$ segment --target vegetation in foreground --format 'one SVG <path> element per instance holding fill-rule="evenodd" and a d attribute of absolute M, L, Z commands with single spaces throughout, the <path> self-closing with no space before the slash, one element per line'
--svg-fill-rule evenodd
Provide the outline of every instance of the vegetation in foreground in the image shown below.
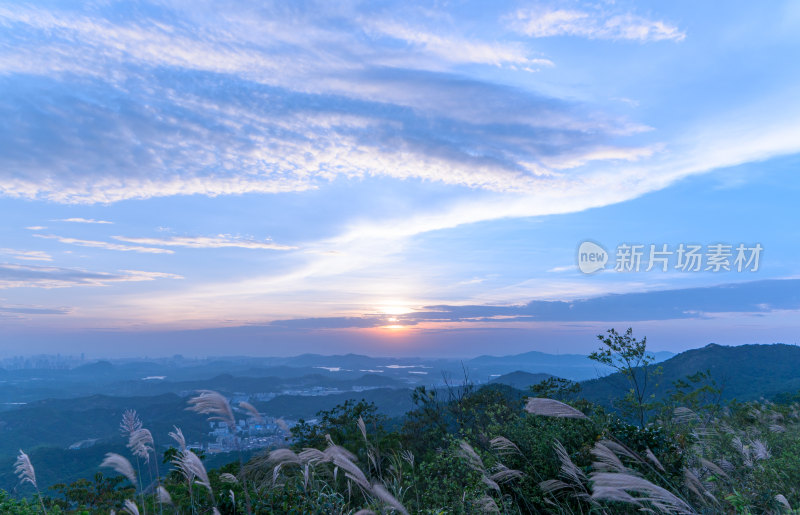
<path fill-rule="evenodd" d="M 128 440 L 128 454 L 109 453 L 103 460 L 95 477 L 39 491 L 34 466 L 21 450 L 16 463 L 17 476 L 36 493 L 20 501 L 0 492 L 0 512 L 9 514 L 56 513 L 208 514 L 283 513 L 353 514 L 384 513 L 462 514 L 481 513 L 737 513 L 800 513 L 791 509 L 800 505 L 800 404 L 788 395 L 778 402 L 721 403 L 722 391 L 708 372 L 696 371 L 670 385 L 668 397 L 656 399 L 651 392 L 661 377 L 646 350 L 646 339 L 637 340 L 630 329 L 621 334 L 612 329 L 599 337 L 600 348 L 589 357 L 618 371 L 623 381 L 614 407 L 602 407 L 582 399 L 579 384 L 552 377 L 532 387 L 527 396 L 502 384 L 476 388 L 467 381 L 438 391 L 419 388 L 413 392 L 414 409 L 398 422 L 378 414 L 375 404 L 351 401 L 319 414 L 318 424 L 300 423 L 292 429 L 294 437 L 290 448 L 276 450 L 207 472 L 202 455 L 188 448 L 179 427 L 167 435 L 172 446 L 160 454 L 153 436 L 132 410 L 123 417 L 121 428 Z M 260 413 L 246 402 L 233 408 L 225 397 L 213 391 L 202 391 L 189 401 L 189 409 L 234 426 L 237 414 L 258 419 Z M 172 472 L 160 478 L 155 460 L 172 464 Z"/>

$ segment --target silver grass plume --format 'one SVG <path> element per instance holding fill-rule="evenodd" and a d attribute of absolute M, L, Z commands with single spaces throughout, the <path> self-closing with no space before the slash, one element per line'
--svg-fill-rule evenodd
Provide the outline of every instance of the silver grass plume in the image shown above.
<path fill-rule="evenodd" d="M 683 424 L 688 424 L 693 422 L 697 422 L 700 420 L 698 415 L 692 410 L 686 407 L 680 406 L 675 408 L 673 412 L 673 420 L 678 423 Z"/>
<path fill-rule="evenodd" d="M 492 473 L 489 477 L 492 481 L 498 484 L 503 484 L 515 480 L 522 478 L 524 474 L 521 471 L 509 468 L 503 464 L 499 464 L 495 469 L 496 471 Z"/>
<path fill-rule="evenodd" d="M 592 468 L 597 471 L 608 472 L 624 473 L 628 471 L 617 455 L 606 446 L 604 440 L 595 444 L 591 450 L 591 454 L 597 460 L 592 463 Z"/>
<path fill-rule="evenodd" d="M 364 421 L 362 417 L 360 415 L 357 422 L 357 424 L 359 429 L 362 435 L 365 442 L 368 442 L 366 426 Z"/>
<path fill-rule="evenodd" d="M 126 499 L 123 504 L 122 513 L 127 513 L 131 515 L 139 515 L 139 511 L 137 506 L 131 499 Z"/>
<path fill-rule="evenodd" d="M 136 479 L 136 475 L 130 462 L 125 457 L 115 453 L 107 453 L 104 459 L 100 465 L 100 467 L 109 467 L 126 477 L 135 488 L 137 483 Z"/>
<path fill-rule="evenodd" d="M 621 456 L 625 456 L 636 462 L 643 464 L 646 464 L 646 460 L 626 446 L 621 444 L 613 440 L 605 439 L 600 442 L 610 450 Z"/>
<path fill-rule="evenodd" d="M 156 496 L 159 502 L 169 505 L 173 504 L 170 494 L 168 492 L 163 486 L 159 485 L 156 491 Z"/>
<path fill-rule="evenodd" d="M 790 504 L 786 498 L 783 494 L 779 494 L 775 496 L 775 500 L 785 508 L 791 511 L 792 509 Z"/>
<path fill-rule="evenodd" d="M 460 443 L 460 449 L 459 455 L 467 460 L 469 466 L 474 470 L 481 472 L 485 472 L 485 467 L 482 460 L 471 445 L 467 442 L 462 440 Z"/>
<path fill-rule="evenodd" d="M 324 452 L 329 461 L 344 471 L 346 476 L 357 484 L 362 488 L 366 490 L 370 490 L 370 484 L 362 470 L 354 463 L 356 460 L 354 455 L 345 449 L 336 445 L 330 445 Z"/>
<path fill-rule="evenodd" d="M 289 426 L 283 418 L 278 418 L 275 422 L 278 427 L 285 432 L 289 432 L 290 430 Z"/>
<path fill-rule="evenodd" d="M 645 452 L 647 459 L 655 465 L 660 471 L 665 472 L 666 472 L 665 468 L 664 467 L 651 450 L 651 449 L 647 448 Z"/>
<path fill-rule="evenodd" d="M 409 450 L 403 450 L 400 454 L 401 458 L 405 461 L 413 468 L 415 463 L 415 458 L 413 452 Z"/>
<path fill-rule="evenodd" d="M 718 504 L 718 500 L 713 495 L 700 480 L 695 472 L 688 468 L 684 467 L 684 484 L 688 490 L 696 495 L 698 499 L 706 504 L 709 499 L 716 504 Z"/>
<path fill-rule="evenodd" d="M 547 398 L 529 398 L 524 409 L 529 413 L 545 416 L 560 418 L 568 418 L 587 419 L 588 417 L 580 411 L 566 404 L 556 400 Z"/>
<path fill-rule="evenodd" d="M 574 464 L 566 450 L 557 439 L 554 443 L 554 448 L 561 464 L 560 473 L 560 477 L 564 480 L 549 480 L 541 482 L 539 485 L 542 490 L 553 495 L 567 494 L 579 500 L 585 501 L 594 504 L 588 491 L 586 485 L 588 479 L 582 470 Z"/>
<path fill-rule="evenodd" d="M 729 479 L 728 474 L 724 471 L 722 467 L 719 466 L 715 463 L 711 461 L 704 458 L 700 458 L 700 464 L 707 469 L 707 470 L 720 477 L 720 478 Z"/>
<path fill-rule="evenodd" d="M 179 446 L 180 451 L 182 452 L 186 450 L 186 441 L 181 429 L 174 425 L 175 432 L 168 432 L 168 436 L 172 438 Z"/>
<path fill-rule="evenodd" d="M 499 493 L 500 489 L 499 485 L 490 477 L 482 460 L 471 445 L 463 439 L 460 443 L 460 449 L 458 455 L 467 460 L 469 467 L 481 474 L 483 482 L 489 487 Z"/>
<path fill-rule="evenodd" d="M 150 454 L 154 449 L 154 441 L 151 432 L 147 429 L 141 428 L 132 432 L 129 438 L 128 447 L 135 456 L 143 459 L 145 463 L 149 463 Z"/>
<path fill-rule="evenodd" d="M 686 502 L 667 490 L 641 477 L 629 473 L 597 472 L 591 475 L 592 487 L 592 499 L 599 500 L 621 501 L 639 505 L 646 503 L 662 513 L 691 515 L 695 512 Z M 637 493 L 642 495 L 636 497 L 631 493 Z"/>
<path fill-rule="evenodd" d="M 324 462 L 328 460 L 328 456 L 324 452 L 319 450 L 315 448 L 307 448 L 294 456 L 299 460 L 298 463 L 301 461 L 304 463 L 311 463 Z M 276 452 L 281 451 L 285 449 L 281 449 L 272 452 L 278 453 Z"/>
<path fill-rule="evenodd" d="M 34 488 L 38 489 L 38 487 L 34 468 L 27 454 L 20 450 L 16 461 L 15 462 L 15 472 L 21 483 L 29 482 Z"/>
<path fill-rule="evenodd" d="M 253 471 L 258 469 L 265 465 L 272 466 L 272 486 L 276 486 L 280 471 L 285 467 L 291 465 L 300 465 L 305 460 L 301 460 L 297 453 L 285 448 L 270 451 L 268 454 L 258 456 L 251 460 L 246 466 L 243 473 L 246 475 Z"/>
<path fill-rule="evenodd" d="M 202 414 L 209 415 L 209 420 L 225 422 L 231 429 L 235 428 L 235 419 L 228 400 L 218 392 L 210 390 L 199 390 L 198 395 L 188 400 L 188 402 L 191 406 L 186 409 L 192 411 Z"/>
<path fill-rule="evenodd" d="M 387 505 L 390 506 L 403 515 L 409 515 L 408 512 L 400 502 L 395 497 L 390 494 L 382 484 L 375 482 L 371 484 L 371 491 L 372 495 Z"/>
<path fill-rule="evenodd" d="M 138 416 L 137 411 L 129 409 L 123 413 L 122 420 L 120 424 L 120 430 L 123 436 L 128 436 L 137 430 L 142 428 L 142 423 Z"/>
<path fill-rule="evenodd" d="M 771 457 L 771 453 L 767 445 L 762 440 L 757 439 L 750 442 L 752 443 L 753 455 L 756 460 L 766 460 Z"/>
<path fill-rule="evenodd" d="M 190 450 L 185 450 L 175 462 L 184 477 L 190 482 L 194 481 L 198 484 L 207 488 L 211 493 L 212 491 L 208 475 L 205 468 L 198 456 Z"/>
<path fill-rule="evenodd" d="M 243 409 L 250 413 L 250 415 L 254 418 L 257 423 L 264 423 L 264 418 L 254 406 L 248 402 L 243 401 L 238 404 L 239 408 Z"/>
<path fill-rule="evenodd" d="M 273 465 L 273 471 L 272 484 L 276 485 L 280 472 L 284 467 L 296 465 L 301 468 L 304 482 L 307 486 L 310 479 L 311 468 L 317 464 L 329 463 L 333 466 L 334 482 L 340 468 L 348 480 L 346 485 L 350 493 L 353 483 L 366 494 L 378 500 L 402 514 L 407 515 L 407 511 L 397 499 L 389 493 L 383 485 L 376 482 L 370 483 L 364 472 L 356 465 L 357 458 L 348 450 L 335 444 L 327 434 L 328 447 L 323 451 L 313 448 L 307 448 L 297 454 L 289 449 L 277 449 L 271 452 L 265 457 L 258 458 L 249 464 L 248 467 L 257 467 L 265 462 Z M 357 513 L 373 513 L 367 509 Z"/>
<path fill-rule="evenodd" d="M 238 479 L 233 474 L 227 473 L 222 473 L 219 477 L 220 481 L 227 483 L 235 484 L 238 483 Z"/>
<path fill-rule="evenodd" d="M 502 436 L 498 436 L 490 440 L 490 448 L 499 454 L 503 455 L 508 454 L 516 454 L 523 455 L 517 446 L 517 445 L 512 442 L 508 439 Z"/>

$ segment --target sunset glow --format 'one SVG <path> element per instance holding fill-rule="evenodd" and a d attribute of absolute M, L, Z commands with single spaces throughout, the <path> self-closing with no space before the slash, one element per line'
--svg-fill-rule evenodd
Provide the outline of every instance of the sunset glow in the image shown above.
<path fill-rule="evenodd" d="M 174 2 L 4 3 L 0 0 L 0 211 L 0 325 L 9 351 L 118 354 L 144 344 L 154 354 L 366 352 L 388 334 L 402 333 L 408 352 L 475 354 L 541 349 L 586 350 L 607 326 L 649 325 L 652 345 L 674 350 L 702 345 L 716 337 L 730 343 L 795 340 L 800 326 L 800 303 L 794 294 L 800 241 L 771 220 L 797 220 L 800 185 L 800 69 L 795 64 L 800 31 L 798 3 L 725 2 L 724 10 L 678 2 L 524 3 L 300 3 L 289 8 L 266 1 L 227 4 Z M 687 244 L 727 249 L 732 265 L 738 244 L 763 250 L 757 270 L 678 266 L 678 249 Z M 652 248 L 669 249 L 669 266 L 646 267 Z M 618 249 L 638 249 L 634 261 L 618 266 Z"/>

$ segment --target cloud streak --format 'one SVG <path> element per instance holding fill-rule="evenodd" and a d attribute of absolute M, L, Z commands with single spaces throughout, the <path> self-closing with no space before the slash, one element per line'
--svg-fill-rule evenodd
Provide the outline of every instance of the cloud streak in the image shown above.
<path fill-rule="evenodd" d="M 0 305 L 0 313 L 4 314 L 15 315 L 19 318 L 31 315 L 64 315 L 69 314 L 73 311 L 72 308 L 61 307 L 55 308 L 49 308 L 34 306 L 18 306 Z"/>
<path fill-rule="evenodd" d="M 112 236 L 116 240 L 143 245 L 170 246 L 199 249 L 218 248 L 236 248 L 270 250 L 279 250 L 283 251 L 296 249 L 298 247 L 277 244 L 270 241 L 260 241 L 249 239 L 245 239 L 228 235 L 220 235 L 211 237 L 182 237 L 178 236 L 167 238 L 142 238 L 118 236 Z"/>
<path fill-rule="evenodd" d="M 183 279 L 179 275 L 168 273 L 153 272 L 130 270 L 124 270 L 119 273 L 93 272 L 75 268 L 33 266 L 10 264 L 0 264 L 0 289 L 17 288 L 43 288 L 47 289 L 80 286 L 106 286 L 117 283 L 151 281 L 158 279 Z"/>
<path fill-rule="evenodd" d="M 114 224 L 111 221 L 99 220 L 76 217 L 77 218 L 69 218 L 53 220 L 50 221 L 65 222 L 77 223 L 92 224 Z"/>
<path fill-rule="evenodd" d="M 126 245 L 96 240 L 87 240 L 48 234 L 34 234 L 34 237 L 45 239 L 52 239 L 64 244 L 74 245 L 83 247 L 96 248 L 107 250 L 155 254 L 171 254 L 175 252 L 171 250 L 152 247 Z"/>
<path fill-rule="evenodd" d="M 599 10 L 592 11 L 573 9 L 526 9 L 517 10 L 510 18 L 512 28 L 532 37 L 538 38 L 560 36 L 574 36 L 592 39 L 629 40 L 642 42 L 653 41 L 683 41 L 687 35 L 677 27 L 662 21 L 652 20 L 630 13 L 614 14 L 610 15 Z"/>
<path fill-rule="evenodd" d="M 52 261 L 52 256 L 44 251 L 23 250 L 4 248 L 0 248 L 0 254 L 9 256 L 17 259 L 29 261 Z"/>

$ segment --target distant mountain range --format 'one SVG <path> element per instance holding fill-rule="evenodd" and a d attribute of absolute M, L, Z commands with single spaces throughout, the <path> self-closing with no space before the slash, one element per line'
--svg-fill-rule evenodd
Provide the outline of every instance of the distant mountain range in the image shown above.
<path fill-rule="evenodd" d="M 87 363 L 73 368 L 32 368 L 0 370 L 0 409 L 49 398 L 72 398 L 99 393 L 120 396 L 139 396 L 171 393 L 182 395 L 197 389 L 215 389 L 228 393 L 291 395 L 331 394 L 375 388 L 408 388 L 420 385 L 435 386 L 461 381 L 465 378 L 479 384 L 486 383 L 499 376 L 520 370 L 531 373 L 549 374 L 576 380 L 588 379 L 608 374 L 611 370 L 598 365 L 583 355 L 529 352 L 510 356 L 481 356 L 470 360 L 374 357 L 352 354 L 328 356 L 309 354 L 286 358 L 227 357 L 202 360 L 191 360 L 178 357 L 156 360 L 104 360 Z M 657 357 L 664 359 L 672 354 L 659 353 Z"/>
<path fill-rule="evenodd" d="M 330 409 L 348 399 L 373 401 L 382 413 L 397 418 L 412 408 L 410 388 L 421 385 L 440 388 L 444 383 L 459 384 L 466 377 L 477 384 L 506 384 L 524 395 L 530 387 L 553 375 L 582 381 L 582 397 L 605 405 L 619 396 L 625 380 L 582 355 L 530 352 L 511 356 L 481 356 L 467 361 L 417 358 L 382 358 L 350 354 L 337 356 L 305 355 L 289 358 L 260 358 L 232 357 L 203 360 L 182 359 L 97 361 L 68 369 L 37 368 L 0 370 L 0 402 L 7 403 L 0 415 L 0 464 L 9 469 L 0 474 L 0 487 L 13 488 L 15 480 L 12 464 L 18 449 L 27 449 L 64 477 L 71 470 L 85 472 L 95 467 L 103 453 L 123 445 L 117 428 L 123 411 L 133 407 L 164 445 L 164 435 L 178 424 L 190 440 L 202 439 L 210 429 L 205 418 L 185 410 L 187 397 L 198 389 L 216 389 L 230 398 L 247 399 L 267 416 L 311 419 L 319 410 Z M 655 394 L 663 397 L 674 381 L 706 369 L 723 389 L 723 398 L 745 400 L 795 393 L 800 390 L 800 347 L 780 344 L 728 347 L 713 344 L 678 354 L 656 353 L 663 371 Z M 97 442 L 90 447 L 73 450 L 68 448 L 79 441 Z M 46 485 L 50 479 L 48 475 L 41 480 Z"/>

